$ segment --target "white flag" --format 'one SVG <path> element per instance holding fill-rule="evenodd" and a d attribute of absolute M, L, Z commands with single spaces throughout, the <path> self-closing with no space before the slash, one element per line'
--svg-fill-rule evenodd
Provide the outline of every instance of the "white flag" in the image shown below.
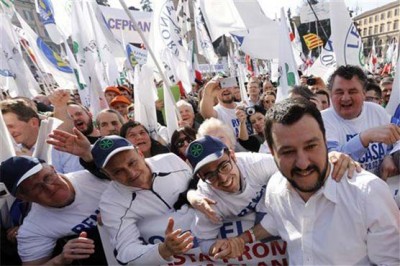
<path fill-rule="evenodd" d="M 13 139 L 3 119 L 3 116 L 1 111 L 0 113 L 0 132 L 2 132 L 0 135 L 0 148 L 1 146 L 0 153 L 0 162 L 1 162 L 11 157 L 16 155 L 14 147 Z"/>
<path fill-rule="evenodd" d="M 91 14 L 86 1 L 78 0 L 72 2 L 73 9 L 72 16 L 72 36 L 74 51 L 76 54 L 78 63 L 82 72 L 83 77 L 82 77 L 88 87 L 90 102 L 90 108 L 93 114 L 95 115 L 104 108 L 107 108 L 107 104 L 104 97 L 103 89 L 112 84 L 108 84 L 108 78 L 106 70 L 101 60 L 100 54 L 100 47 L 93 29 Z M 81 26 L 85 24 L 85 28 Z"/>
<path fill-rule="evenodd" d="M 396 68 L 396 72 L 393 83 L 392 90 L 389 101 L 385 108 L 387 112 L 391 115 L 395 115 L 396 110 L 399 110 L 399 116 L 400 114 L 400 65 L 400 57 L 397 61 Z M 400 116 L 399 117 L 396 117 L 396 118 L 399 124 L 400 122 Z"/>
<path fill-rule="evenodd" d="M 345 65 L 353 65 L 363 67 L 364 63 L 362 44 L 361 38 L 357 30 L 350 17 L 345 4 L 343 0 L 331 0 L 330 3 L 331 38 L 333 44 L 335 53 L 338 66 Z"/>
<path fill-rule="evenodd" d="M 197 43 L 198 53 L 204 56 L 210 64 L 216 64 L 218 61 L 218 57 L 215 53 L 212 43 L 204 25 L 203 18 L 200 7 L 199 2 L 199 0 L 193 2 L 195 26 L 196 37 Z"/>
<path fill-rule="evenodd" d="M 313 75 L 319 77 L 321 77 L 326 83 L 330 76 L 336 69 L 336 61 L 335 54 L 333 48 L 332 41 L 329 39 L 325 45 L 325 46 L 321 51 L 321 53 L 310 68 L 308 68 L 307 73 L 309 75 Z"/>
<path fill-rule="evenodd" d="M 9 17 L 4 13 L 0 15 L 0 89 L 8 90 L 8 91 L 12 97 L 21 96 L 32 98 L 37 95 L 40 91 L 39 85 L 34 78 L 30 70 L 22 56 L 18 39 L 14 31 Z"/>
<path fill-rule="evenodd" d="M 291 87 L 299 83 L 299 78 L 297 70 L 296 63 L 294 59 L 293 52 L 289 35 L 289 31 L 284 9 L 281 8 L 280 28 L 279 41 L 279 72 L 280 76 L 278 81 L 279 83 L 277 91 L 277 97 L 276 101 L 278 102 L 287 98 L 288 98 Z"/>
<path fill-rule="evenodd" d="M 37 35 L 24 20 L 18 13 L 16 13 L 17 17 L 21 24 L 22 29 L 14 26 L 15 31 L 18 33 L 20 40 L 25 41 L 29 44 L 29 47 L 33 50 L 36 61 L 37 64 L 42 71 L 43 72 L 52 74 L 53 77 L 60 87 L 67 89 L 73 89 L 75 86 L 75 78 L 72 69 L 67 62 L 66 62 L 55 52 L 40 38 Z"/>
<path fill-rule="evenodd" d="M 157 119 L 155 106 L 155 102 L 157 99 L 157 90 L 153 81 L 153 71 L 147 64 L 141 67 L 138 63 L 134 69 L 134 91 L 135 121 L 138 121 L 144 125 L 150 132 L 151 136 L 155 136 L 157 127 Z"/>
<path fill-rule="evenodd" d="M 201 9 L 203 15 L 212 40 L 214 41 L 224 34 L 228 34 L 233 31 L 245 31 L 246 27 L 234 4 L 232 0 L 199 0 Z"/>
<path fill-rule="evenodd" d="M 371 49 L 368 60 L 368 70 L 372 73 L 376 73 L 376 66 L 378 62 L 377 62 L 378 60 L 376 52 L 375 44 L 375 40 L 373 40 L 372 48 Z"/>
<path fill-rule="evenodd" d="M 163 71 L 168 71 L 171 73 L 167 76 L 173 84 L 181 81 L 184 88 L 187 92 L 191 92 L 191 80 L 189 70 L 187 63 L 188 59 L 188 51 L 186 47 L 182 45 L 183 41 L 180 35 L 181 30 L 178 26 L 176 19 L 176 13 L 172 1 L 167 0 L 153 2 L 153 19 L 150 34 L 149 44 L 157 59 L 160 59 Z M 148 58 L 148 64 L 151 66 L 157 71 L 153 58 Z"/>

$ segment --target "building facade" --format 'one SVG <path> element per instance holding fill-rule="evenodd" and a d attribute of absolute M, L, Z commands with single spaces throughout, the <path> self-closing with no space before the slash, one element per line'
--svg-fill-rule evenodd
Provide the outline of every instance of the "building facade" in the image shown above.
<path fill-rule="evenodd" d="M 384 56 L 389 44 L 393 41 L 399 43 L 400 25 L 399 27 L 400 13 L 400 2 L 398 0 L 363 13 L 353 18 L 353 19 L 356 24 L 361 36 L 364 47 L 364 55 L 367 56 L 371 49 L 374 40 L 378 57 Z"/>

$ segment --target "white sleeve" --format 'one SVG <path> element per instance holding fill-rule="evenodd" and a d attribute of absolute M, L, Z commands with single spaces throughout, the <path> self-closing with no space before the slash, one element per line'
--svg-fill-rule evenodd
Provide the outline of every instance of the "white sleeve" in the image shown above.
<path fill-rule="evenodd" d="M 400 265 L 400 244 L 399 240 L 400 230 L 400 214 L 395 202 L 386 183 L 380 179 L 375 179 L 366 187 L 364 195 L 364 210 L 365 215 L 364 219 L 367 227 L 367 246 L 368 256 L 373 264 L 380 265 Z"/>
<path fill-rule="evenodd" d="M 122 205 L 109 199 L 111 198 L 107 198 L 101 201 L 100 206 L 103 223 L 111 238 L 111 242 L 115 250 L 116 254 L 115 254 L 117 261 L 121 264 L 152 265 L 168 264 L 168 261 L 163 259 L 158 250 L 158 245 L 150 245 L 152 244 L 145 245 L 140 239 L 140 233 L 137 227 L 135 218 L 130 214 L 131 212 Z"/>
<path fill-rule="evenodd" d="M 34 232 L 37 230 L 32 230 L 34 225 L 30 223 L 25 220 L 23 225 L 19 228 L 17 236 L 18 250 L 19 255 L 23 263 L 24 262 L 28 262 L 37 260 L 48 257 L 50 258 L 52 254 L 54 248 L 56 244 L 56 240 L 46 236 L 45 234 L 38 234 Z"/>

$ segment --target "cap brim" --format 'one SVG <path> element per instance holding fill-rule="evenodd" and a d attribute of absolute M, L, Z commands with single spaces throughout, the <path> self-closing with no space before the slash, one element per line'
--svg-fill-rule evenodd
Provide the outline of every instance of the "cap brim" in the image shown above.
<path fill-rule="evenodd" d="M 104 168 L 112 157 L 116 154 L 123 151 L 128 150 L 132 150 L 136 148 L 133 146 L 122 146 L 124 147 L 120 147 L 114 150 L 108 154 L 103 163 L 101 167 L 102 168 Z"/>
<path fill-rule="evenodd" d="M 43 169 L 43 165 L 41 163 L 36 165 L 24 174 L 18 181 L 15 186 L 15 191 L 19 185 L 25 180 L 37 173 Z M 16 193 L 16 191 L 13 192 Z"/>
<path fill-rule="evenodd" d="M 215 161 L 219 159 L 223 156 L 225 149 L 224 147 L 221 151 L 216 152 L 207 156 L 197 164 L 194 170 L 194 174 L 196 174 L 201 168 L 207 164 Z"/>

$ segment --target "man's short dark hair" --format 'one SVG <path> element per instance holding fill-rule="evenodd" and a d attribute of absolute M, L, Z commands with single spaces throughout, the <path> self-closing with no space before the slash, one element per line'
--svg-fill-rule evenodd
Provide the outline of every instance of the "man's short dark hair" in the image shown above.
<path fill-rule="evenodd" d="M 382 97 L 382 93 L 381 89 L 379 85 L 373 82 L 368 82 L 365 86 L 365 91 L 367 92 L 372 90 L 373 91 L 376 93 L 377 97 L 381 98 Z"/>
<path fill-rule="evenodd" d="M 24 100 L 20 99 L 9 99 L 0 102 L 0 107 L 2 114 L 10 113 L 14 113 L 20 121 L 27 122 L 32 118 L 36 118 L 40 120 L 39 116 L 35 110 L 29 106 L 28 105 Z"/>
<path fill-rule="evenodd" d="M 328 81 L 328 90 L 331 91 L 333 86 L 334 81 L 336 77 L 337 76 L 341 77 L 347 80 L 351 80 L 354 76 L 357 76 L 361 83 L 364 90 L 367 82 L 367 77 L 363 70 L 360 67 L 351 65 L 343 65 L 336 69 L 330 77 Z"/>
<path fill-rule="evenodd" d="M 306 99 L 298 97 L 299 98 L 288 98 L 276 104 L 271 108 L 267 112 L 266 117 L 265 128 L 265 132 L 266 140 L 270 149 L 272 150 L 274 142 L 272 136 L 272 128 L 274 123 L 278 123 L 284 125 L 291 125 L 295 123 L 300 120 L 303 116 L 308 115 L 312 116 L 317 122 L 322 133 L 325 139 L 325 129 L 321 114 L 320 112 L 314 104 Z"/>
<path fill-rule="evenodd" d="M 330 97 L 329 93 L 325 90 L 319 90 L 315 92 L 316 96 L 317 94 L 324 95 L 327 97 L 328 104 L 330 105 Z"/>

